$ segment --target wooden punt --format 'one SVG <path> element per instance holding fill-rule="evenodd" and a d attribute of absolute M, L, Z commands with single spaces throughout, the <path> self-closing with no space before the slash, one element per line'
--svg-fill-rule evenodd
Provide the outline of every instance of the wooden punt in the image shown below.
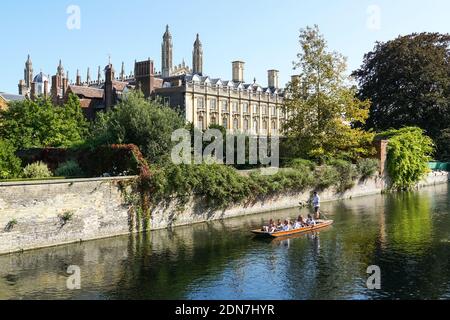
<path fill-rule="evenodd" d="M 255 230 L 251 231 L 252 233 L 258 237 L 267 238 L 274 238 L 289 237 L 289 236 L 301 234 L 316 231 L 327 227 L 332 225 L 335 222 L 332 220 L 318 220 L 316 226 L 310 227 L 306 227 L 289 231 L 284 232 L 284 231 L 274 233 L 270 233 L 259 230 Z"/>

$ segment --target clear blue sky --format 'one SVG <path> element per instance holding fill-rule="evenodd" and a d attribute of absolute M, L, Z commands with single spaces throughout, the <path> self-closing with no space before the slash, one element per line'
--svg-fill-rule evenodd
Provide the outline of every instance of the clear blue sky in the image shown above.
<path fill-rule="evenodd" d="M 425 31 L 450 32 L 450 0 L 371 0 L 277 0 L 238 1 L 184 0 L 158 1 L 133 0 L 123 1 L 99 0 L 77 0 L 67 1 L 41 0 L 37 1 L 2 1 L 0 8 L 1 47 L 0 52 L 0 91 L 16 93 L 18 81 L 23 78 L 24 63 L 28 53 L 32 56 L 35 73 L 41 70 L 47 74 L 54 74 L 60 58 L 73 81 L 78 67 L 84 80 L 87 66 L 91 67 L 91 77 L 96 77 L 97 66 L 106 66 L 109 53 L 117 71 L 124 60 L 128 74 L 136 60 L 152 57 L 159 71 L 161 63 L 161 40 L 166 24 L 170 25 L 174 41 L 174 63 L 180 63 L 183 58 L 192 66 L 192 47 L 196 33 L 200 33 L 204 48 L 204 72 L 212 77 L 231 78 L 231 61 L 238 59 L 246 61 L 245 80 L 250 82 L 255 76 L 259 84 L 266 85 L 266 70 L 273 68 L 280 69 L 282 84 L 286 83 L 292 73 L 292 63 L 298 51 L 298 30 L 308 25 L 318 24 L 328 41 L 329 47 L 347 56 L 350 70 L 357 68 L 361 63 L 364 54 L 373 48 L 375 41 L 386 41 L 402 34 Z M 81 29 L 69 30 L 66 23 L 69 16 L 66 12 L 69 5 L 78 5 L 81 10 Z M 368 28 L 368 20 L 373 21 L 368 11 L 370 5 L 377 5 L 380 10 L 380 23 Z"/>

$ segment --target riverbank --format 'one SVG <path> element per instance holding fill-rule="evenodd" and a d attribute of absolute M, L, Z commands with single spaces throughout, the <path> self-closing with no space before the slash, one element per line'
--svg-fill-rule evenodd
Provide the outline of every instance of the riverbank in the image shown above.
<path fill-rule="evenodd" d="M 110 237 L 141 231 L 144 225 L 148 222 L 148 229 L 154 230 L 180 226 L 209 221 L 236 217 L 292 208 L 298 207 L 299 202 L 307 203 L 311 196 L 312 189 L 299 193 L 282 194 L 277 196 L 261 198 L 223 210 L 208 210 L 199 198 L 192 197 L 182 211 L 174 200 L 154 208 L 150 220 L 144 223 L 144 218 L 135 215 L 125 196 L 122 183 L 137 177 L 120 177 L 118 178 L 81 179 L 54 181 L 16 182 L 0 183 L 0 254 L 5 254 L 46 247 Z M 386 181 L 378 177 L 357 182 L 353 188 L 343 193 L 339 193 L 333 188 L 321 192 L 322 201 L 326 202 L 382 193 L 386 188 Z M 443 172 L 436 172 L 431 174 L 419 184 L 420 187 L 448 183 L 449 175 Z"/>

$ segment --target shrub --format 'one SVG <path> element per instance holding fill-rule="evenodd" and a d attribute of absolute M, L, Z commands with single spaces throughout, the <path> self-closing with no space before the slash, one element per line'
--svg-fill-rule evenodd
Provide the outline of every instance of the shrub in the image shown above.
<path fill-rule="evenodd" d="M 0 139 L 0 179 L 8 179 L 16 177 L 20 173 L 21 167 L 21 161 L 15 154 L 15 148 L 8 142 Z"/>
<path fill-rule="evenodd" d="M 83 171 L 77 162 L 73 160 L 69 160 L 61 164 L 55 172 L 55 176 L 64 177 L 79 177 L 84 176 L 84 172 Z"/>
<path fill-rule="evenodd" d="M 48 167 L 45 163 L 39 161 L 32 164 L 26 166 L 23 171 L 23 177 L 26 178 L 34 179 L 41 178 L 47 178 L 52 176 L 52 174 Z"/>
<path fill-rule="evenodd" d="M 302 169 L 307 168 L 312 171 L 315 170 L 316 166 L 317 165 L 313 162 L 312 161 L 299 158 L 295 159 L 293 159 L 288 162 L 288 166 L 292 168 Z"/>
<path fill-rule="evenodd" d="M 374 159 L 361 159 L 357 161 L 357 169 L 358 173 L 362 179 L 366 179 L 371 177 L 375 175 L 377 173 L 379 164 L 378 165 L 378 160 Z"/>
<path fill-rule="evenodd" d="M 336 186 L 338 192 L 344 192 L 347 190 L 352 188 L 355 184 L 355 180 L 357 177 L 357 172 L 356 168 L 352 164 L 352 163 L 342 160 L 335 160 L 331 162 L 332 164 L 336 169 L 339 175 L 338 182 Z"/>
<path fill-rule="evenodd" d="M 335 167 L 327 165 L 326 165 L 318 167 L 315 171 L 314 176 L 316 187 L 319 190 L 323 190 L 328 188 L 334 185 L 336 185 L 339 179 L 339 174 Z"/>

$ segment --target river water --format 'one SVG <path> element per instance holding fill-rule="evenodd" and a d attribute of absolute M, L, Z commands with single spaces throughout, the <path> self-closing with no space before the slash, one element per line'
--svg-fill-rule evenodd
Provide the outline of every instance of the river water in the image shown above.
<path fill-rule="evenodd" d="M 162 230 L 144 234 L 114 238 L 33 251 L 0 257 L 0 299 L 270 299 L 450 299 L 450 192 L 447 185 L 441 185 L 416 192 L 374 196 L 324 204 L 323 209 L 335 224 L 319 233 L 302 236 L 283 241 L 258 241 L 248 232 L 271 218 L 296 217 L 300 212 L 296 209 L 178 228 L 172 231 Z M 381 273 L 381 290 L 368 290 L 366 283 L 368 278 L 367 267 L 373 265 L 379 266 Z M 81 274 L 80 290 L 67 289 L 68 266 L 79 266 Z M 306 208 L 301 214 L 309 213 Z"/>

